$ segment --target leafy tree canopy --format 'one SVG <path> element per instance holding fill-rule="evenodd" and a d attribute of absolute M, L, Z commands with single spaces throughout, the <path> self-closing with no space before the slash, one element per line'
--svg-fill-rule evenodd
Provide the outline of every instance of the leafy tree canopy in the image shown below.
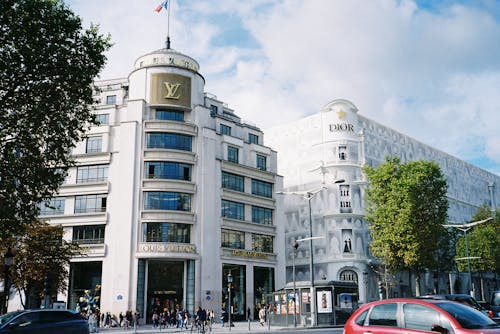
<path fill-rule="evenodd" d="M 403 165 L 397 157 L 387 157 L 386 162 L 375 168 L 368 166 L 364 168 L 369 184 L 366 195 L 367 205 L 367 219 L 370 223 L 370 230 L 372 241 L 370 248 L 373 254 L 378 257 L 392 270 L 412 269 L 418 272 L 428 268 L 436 268 L 443 253 L 444 237 L 447 231 L 441 226 L 446 222 L 448 205 L 446 197 L 447 185 L 438 165 L 434 162 L 424 161 L 411 161 Z"/>
<path fill-rule="evenodd" d="M 94 25 L 84 30 L 80 19 L 64 5 L 63 0 L 1 0 L 0 6 L 0 241 L 4 241 L 14 235 L 22 234 L 25 225 L 33 221 L 38 214 L 37 204 L 53 195 L 65 178 L 65 172 L 72 163 L 70 152 L 93 120 L 91 112 L 93 81 L 105 64 L 104 52 L 110 48 L 109 37 L 102 36 Z"/>
<path fill-rule="evenodd" d="M 12 282 L 12 286 L 23 293 L 19 295 L 27 298 L 23 301 L 23 306 L 32 308 L 40 306 L 40 295 L 44 288 L 43 283 L 46 276 L 50 277 L 51 287 L 50 292 L 52 296 L 59 292 L 63 292 L 67 286 L 68 269 L 71 257 L 83 254 L 83 250 L 76 244 L 63 240 L 63 228 L 60 226 L 52 226 L 44 222 L 37 221 L 27 227 L 25 232 L 22 237 L 16 237 L 15 240 L 11 240 L 6 244 L 13 245 L 14 251 L 13 265 L 10 269 L 10 275 Z M 1 254 L 6 253 L 3 249 Z"/>
<path fill-rule="evenodd" d="M 471 271 L 477 272 L 500 271 L 500 211 L 497 210 L 494 220 L 477 225 L 467 232 L 467 239 L 470 257 L 480 257 L 470 259 Z M 480 221 L 492 217 L 491 209 L 486 204 L 479 208 L 477 212 L 473 217 L 472 221 Z M 458 239 L 456 246 L 456 254 L 457 258 L 467 258 L 465 239 L 462 232 L 462 237 Z M 456 260 L 459 271 L 467 271 L 467 260 Z"/>

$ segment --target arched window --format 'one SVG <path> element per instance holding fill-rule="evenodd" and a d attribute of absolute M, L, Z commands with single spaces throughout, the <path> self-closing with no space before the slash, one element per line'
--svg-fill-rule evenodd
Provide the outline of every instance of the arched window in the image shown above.
<path fill-rule="evenodd" d="M 348 281 L 357 283 L 358 281 L 358 277 L 357 273 L 352 270 L 345 270 L 341 272 L 340 276 L 340 280 L 343 281 Z"/>

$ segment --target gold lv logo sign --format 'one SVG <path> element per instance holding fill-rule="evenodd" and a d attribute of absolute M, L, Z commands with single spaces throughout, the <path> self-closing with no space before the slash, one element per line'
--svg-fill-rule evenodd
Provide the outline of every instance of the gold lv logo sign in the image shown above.
<path fill-rule="evenodd" d="M 164 85 L 166 89 L 166 94 L 164 97 L 167 99 L 179 99 L 181 95 L 180 96 L 179 88 L 181 84 L 179 83 L 174 84 L 169 82 L 164 82 Z"/>

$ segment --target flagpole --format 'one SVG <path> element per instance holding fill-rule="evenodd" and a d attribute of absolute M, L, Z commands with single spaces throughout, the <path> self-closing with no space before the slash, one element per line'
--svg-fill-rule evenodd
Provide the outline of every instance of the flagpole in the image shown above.
<path fill-rule="evenodd" d="M 170 0 L 170 4 L 168 6 L 167 10 L 168 10 L 167 27 L 167 40 L 166 45 L 167 49 L 170 49 L 170 37 L 169 33 L 170 21 L 170 10 L 172 6 L 172 0 Z M 165 0 L 167 1 L 169 0 Z"/>

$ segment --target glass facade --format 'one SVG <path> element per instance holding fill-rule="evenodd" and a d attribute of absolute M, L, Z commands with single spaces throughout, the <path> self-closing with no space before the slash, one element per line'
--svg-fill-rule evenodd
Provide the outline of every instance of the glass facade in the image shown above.
<path fill-rule="evenodd" d="M 227 311 L 229 309 L 229 305 L 231 306 L 231 315 L 233 320 L 246 320 L 246 267 L 243 265 L 227 264 L 223 264 L 223 277 L 222 281 L 223 301 L 222 308 Z M 227 277 L 230 272 L 233 278 L 233 282 L 230 287 L 231 291 L 231 300 L 229 304 L 229 288 Z"/>
<path fill-rule="evenodd" d="M 183 297 L 185 280 L 184 269 L 184 261 L 175 261 L 151 260 L 147 262 L 147 282 L 146 297 L 147 299 L 146 322 L 151 323 L 152 316 L 155 311 L 158 315 L 165 310 L 181 310 L 185 308 Z"/>
<path fill-rule="evenodd" d="M 254 317 L 258 320 L 258 312 L 260 308 L 266 305 L 265 294 L 270 293 L 275 291 L 274 282 L 274 268 L 264 267 L 257 267 L 257 266 L 253 268 L 254 272 L 253 282 L 254 288 Z"/>
<path fill-rule="evenodd" d="M 79 244 L 103 244 L 105 236 L 105 225 L 86 225 L 82 226 L 73 226 L 73 236 L 72 241 Z"/>
<path fill-rule="evenodd" d="M 158 120 L 166 120 L 173 121 L 184 122 L 184 111 L 180 110 L 170 109 L 156 109 L 155 114 L 155 119 Z"/>
<path fill-rule="evenodd" d="M 252 194 L 265 197 L 272 198 L 273 190 L 273 184 L 268 182 L 263 181 L 254 179 L 252 179 Z"/>
<path fill-rule="evenodd" d="M 172 149 L 188 151 L 192 151 L 192 137 L 187 135 L 172 133 L 155 132 L 146 133 L 147 149 Z"/>
<path fill-rule="evenodd" d="M 221 247 L 223 247 L 235 249 L 244 249 L 245 247 L 245 233 L 243 232 L 225 229 L 221 229 Z"/>
<path fill-rule="evenodd" d="M 60 215 L 64 214 L 65 206 L 65 198 L 63 197 L 54 197 L 56 198 L 52 198 L 48 201 L 40 203 L 39 207 L 40 211 L 40 216 L 53 215 Z"/>
<path fill-rule="evenodd" d="M 82 312 L 87 312 L 90 310 L 100 310 L 101 281 L 102 277 L 102 261 L 93 261 L 91 262 L 71 262 L 69 274 L 68 309 L 74 310 L 78 310 Z"/>
<path fill-rule="evenodd" d="M 191 211 L 191 195 L 189 194 L 173 192 L 162 192 L 160 191 L 156 192 L 144 192 L 144 210 L 166 210 L 187 211 Z"/>
<path fill-rule="evenodd" d="M 226 189 L 229 189 L 237 191 L 244 192 L 244 177 L 240 175 L 224 172 L 222 172 L 222 187 Z"/>
<path fill-rule="evenodd" d="M 273 237 L 268 235 L 256 234 L 252 234 L 252 250 L 255 251 L 260 252 L 273 253 Z"/>
<path fill-rule="evenodd" d="M 88 183 L 103 182 L 107 181 L 108 177 L 108 173 L 109 165 L 94 165 L 92 166 L 81 166 L 77 168 L 77 178 L 76 183 Z"/>
<path fill-rule="evenodd" d="M 255 223 L 265 225 L 273 225 L 273 210 L 268 208 L 260 207 L 256 206 L 252 206 L 252 222 Z"/>
<path fill-rule="evenodd" d="M 143 241 L 148 242 L 163 242 L 186 243 L 190 243 L 190 225 L 185 224 L 169 223 L 162 223 L 151 222 L 143 224 Z"/>
<path fill-rule="evenodd" d="M 228 152 L 227 150 L 228 156 L 228 161 L 235 163 L 239 163 L 239 159 L 238 154 L 239 156 L 239 152 L 238 148 L 232 146 L 228 146 Z"/>
<path fill-rule="evenodd" d="M 241 220 L 245 220 L 244 211 L 244 204 L 242 203 L 235 202 L 231 201 L 223 200 L 221 202 L 221 213 L 222 217 L 232 219 Z"/>
<path fill-rule="evenodd" d="M 175 162 L 153 161 L 145 162 L 145 178 L 150 179 L 171 179 L 178 180 L 191 181 L 192 165 Z"/>
<path fill-rule="evenodd" d="M 87 195 L 75 196 L 75 206 L 74 213 L 87 213 L 106 212 L 106 203 L 107 199 L 106 194 L 96 194 L 94 195 Z"/>
<path fill-rule="evenodd" d="M 102 152 L 102 137 L 100 136 L 95 136 L 91 137 L 88 137 L 86 141 L 86 153 L 97 153 Z"/>

